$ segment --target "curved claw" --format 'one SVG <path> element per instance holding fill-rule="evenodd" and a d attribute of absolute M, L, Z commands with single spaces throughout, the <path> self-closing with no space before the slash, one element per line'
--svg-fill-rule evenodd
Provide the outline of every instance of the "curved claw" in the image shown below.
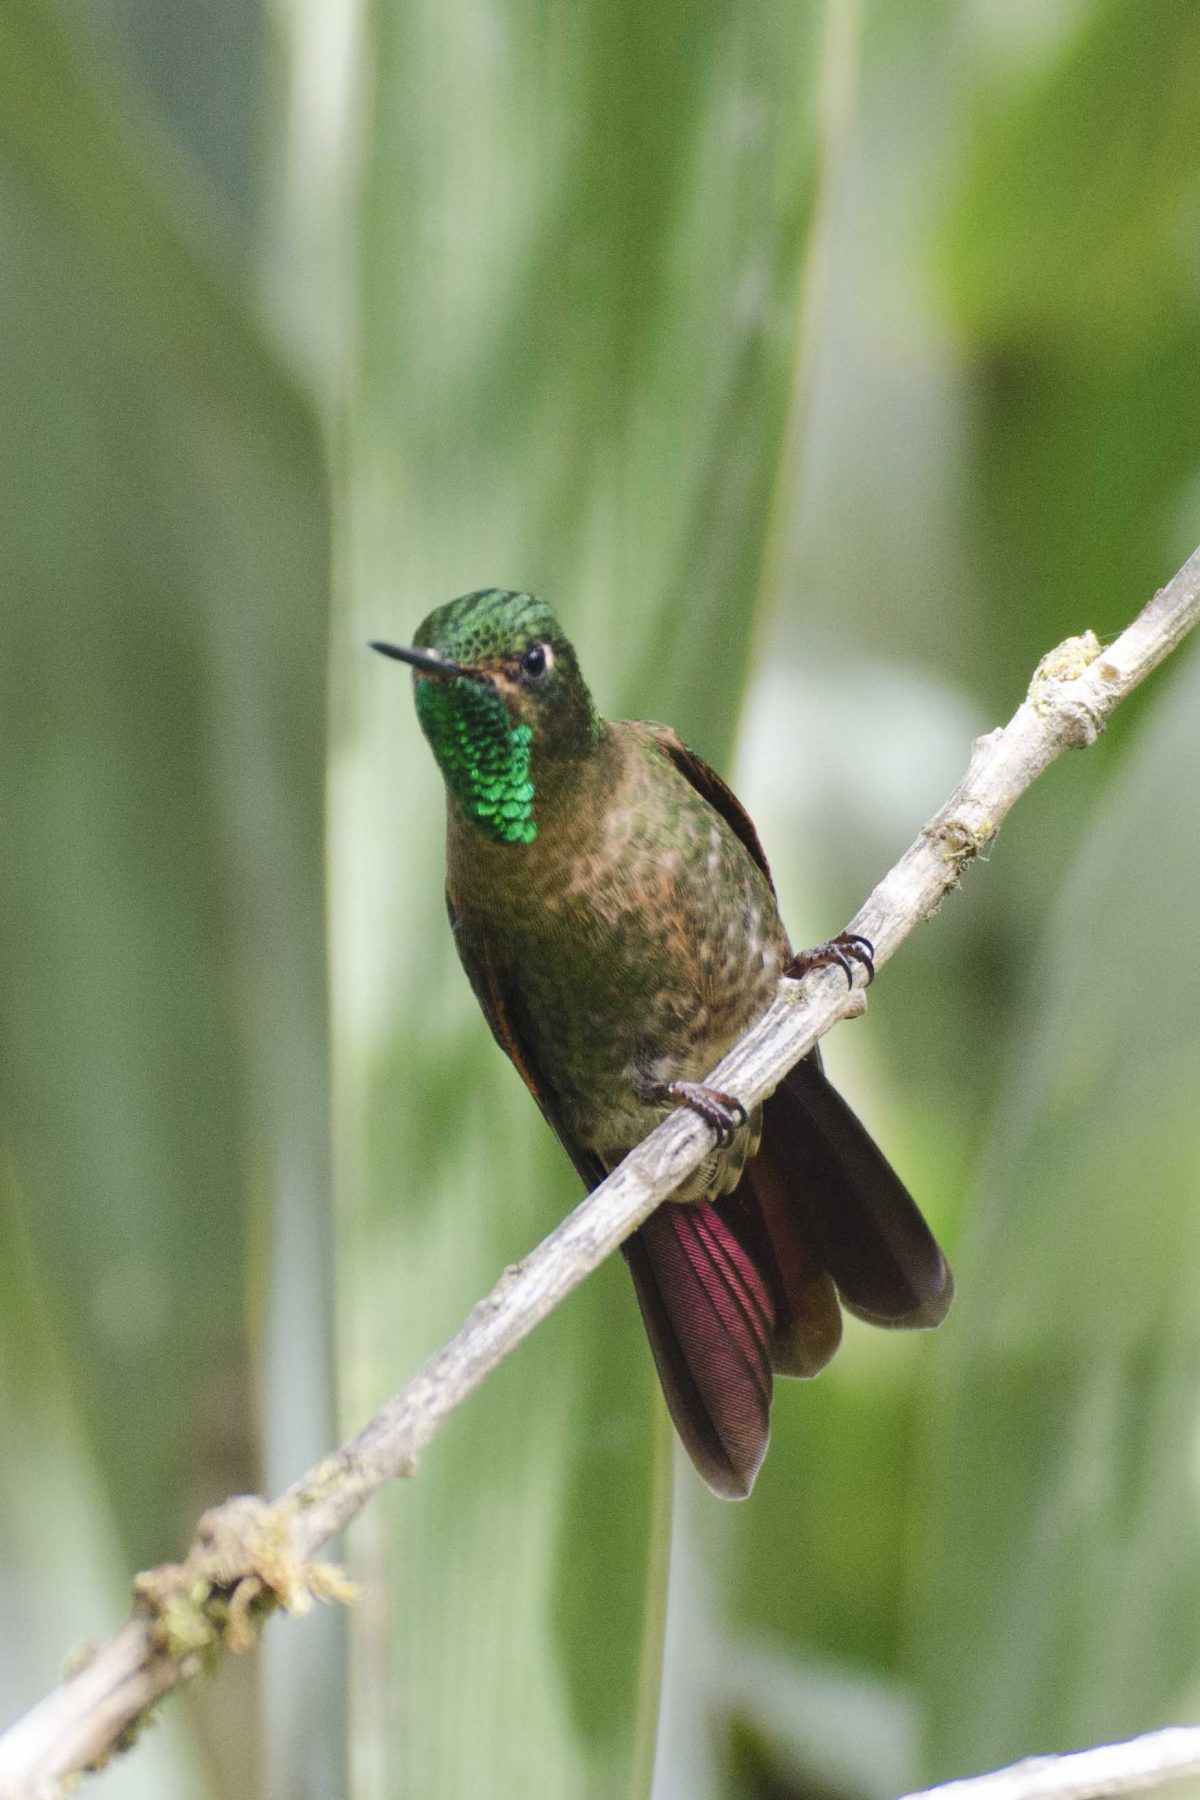
<path fill-rule="evenodd" d="M 791 979 L 800 979 L 815 968 L 837 966 L 846 974 L 848 985 L 853 985 L 853 972 L 855 963 L 866 971 L 866 985 L 870 984 L 875 975 L 874 946 L 870 940 L 858 933 L 842 933 L 836 937 L 795 956 L 785 969 L 784 974 Z"/>
<path fill-rule="evenodd" d="M 830 945 L 830 960 L 842 969 L 846 977 L 848 987 L 853 987 L 853 966 L 850 959 L 845 953 L 840 946 Z"/>
<path fill-rule="evenodd" d="M 677 1081 L 669 1084 L 666 1090 L 667 1096 L 677 1104 L 685 1105 L 705 1121 L 716 1132 L 718 1148 L 726 1149 L 732 1144 L 738 1132 L 747 1124 L 748 1114 L 742 1103 L 734 1097 L 699 1083 Z"/>
<path fill-rule="evenodd" d="M 854 947 L 854 954 L 867 972 L 867 985 L 873 981 L 875 974 L 874 946 L 871 940 L 860 934 L 846 932 L 843 936 L 844 941 Z"/>

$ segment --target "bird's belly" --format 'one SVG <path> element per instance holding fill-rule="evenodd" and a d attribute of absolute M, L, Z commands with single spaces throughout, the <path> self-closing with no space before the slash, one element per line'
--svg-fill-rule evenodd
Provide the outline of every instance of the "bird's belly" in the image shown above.
<path fill-rule="evenodd" d="M 514 1015 L 514 1033 L 550 1093 L 565 1136 L 610 1166 L 672 1109 L 661 1091 L 674 1081 L 702 1081 L 770 1001 L 790 951 L 769 881 L 729 826 L 669 766 L 647 763 L 638 755 L 618 770 L 603 806 L 551 814 L 533 842 L 515 854 L 450 835 L 449 886 L 466 936 L 487 945 Z"/>
<path fill-rule="evenodd" d="M 701 1081 L 770 1002 L 783 961 L 782 933 L 764 946 L 752 932 L 697 929 L 684 955 L 676 929 L 657 930 L 636 914 L 598 916 L 583 930 L 577 913 L 561 938 L 544 915 L 538 932 L 514 951 L 526 1028 L 540 1069 L 555 1092 L 564 1124 L 574 1139 L 611 1167 L 672 1108 L 660 1092 L 675 1081 Z M 725 1165 L 739 1167 L 750 1145 L 737 1144 Z"/>

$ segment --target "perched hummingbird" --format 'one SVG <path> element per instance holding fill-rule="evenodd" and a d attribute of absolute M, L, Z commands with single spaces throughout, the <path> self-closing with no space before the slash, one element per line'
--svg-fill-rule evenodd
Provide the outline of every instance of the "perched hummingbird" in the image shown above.
<path fill-rule="evenodd" d="M 767 1446 L 773 1374 L 811 1377 L 832 1357 L 841 1336 L 841 1307 L 879 1326 L 930 1327 L 942 1320 L 954 1294 L 951 1274 L 915 1203 L 853 1113 L 827 1081 L 815 1050 L 752 1112 L 702 1079 L 769 1004 L 781 975 L 800 976 L 816 965 L 873 966 L 868 941 L 847 935 L 793 957 L 756 829 L 730 790 L 667 726 L 638 721 L 607 722 L 596 710 L 573 651 L 549 605 L 530 594 L 488 588 L 441 605 L 419 626 L 414 647 L 372 646 L 413 667 L 417 713 L 447 785 L 447 904 L 458 953 L 495 1038 L 517 1068 L 589 1190 L 675 1105 L 690 1106 L 714 1128 L 714 1149 L 695 1175 L 623 1245 L 671 1417 L 699 1473 L 719 1496 L 747 1496 Z"/>

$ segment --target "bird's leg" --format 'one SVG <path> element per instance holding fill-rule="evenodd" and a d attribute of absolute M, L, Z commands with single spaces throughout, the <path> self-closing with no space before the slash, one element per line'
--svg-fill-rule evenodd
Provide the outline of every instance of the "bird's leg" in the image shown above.
<path fill-rule="evenodd" d="M 852 987 L 854 964 L 859 964 L 867 971 L 867 985 L 874 979 L 874 947 L 870 940 L 858 934 L 842 933 L 834 938 L 796 955 L 783 970 L 784 977 L 799 980 L 815 968 L 838 966 L 845 972 L 848 985 Z"/>
<path fill-rule="evenodd" d="M 655 1103 L 668 1102 L 676 1106 L 685 1106 L 696 1113 L 717 1133 L 718 1148 L 729 1148 L 738 1132 L 747 1124 L 748 1114 L 742 1103 L 729 1094 L 697 1082 L 679 1080 L 668 1083 L 647 1083 L 645 1097 Z"/>

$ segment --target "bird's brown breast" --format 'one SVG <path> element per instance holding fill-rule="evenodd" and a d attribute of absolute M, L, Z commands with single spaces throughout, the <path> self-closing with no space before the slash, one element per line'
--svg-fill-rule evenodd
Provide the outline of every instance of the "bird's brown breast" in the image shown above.
<path fill-rule="evenodd" d="M 611 1164 L 650 1128 L 665 1108 L 642 1097 L 647 1085 L 701 1079 L 768 1003 L 789 951 L 769 883 L 728 825 L 659 750 L 645 725 L 611 725 L 601 751 L 538 801 L 538 836 L 531 845 L 489 845 L 451 810 L 448 837 L 448 883 L 453 909 L 500 971 L 523 1048 L 556 1096 L 564 1124 L 579 1143 Z"/>

